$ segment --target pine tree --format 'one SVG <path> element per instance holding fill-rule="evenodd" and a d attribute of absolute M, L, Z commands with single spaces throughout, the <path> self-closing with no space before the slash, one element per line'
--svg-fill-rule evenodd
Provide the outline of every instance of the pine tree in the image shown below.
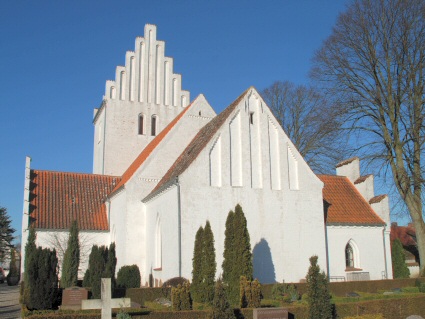
<path fill-rule="evenodd" d="M 329 292 L 328 283 L 327 278 L 324 272 L 321 272 L 319 265 L 317 263 L 318 257 L 313 255 L 310 259 L 310 266 L 306 277 L 307 283 L 307 289 L 309 309 L 309 319 L 332 319 L 332 313 L 331 296 Z"/>
<path fill-rule="evenodd" d="M 25 247 L 24 274 L 24 287 L 22 299 L 24 304 L 26 304 L 29 308 L 31 305 L 31 299 L 30 301 L 31 291 L 30 274 L 37 270 L 34 269 L 36 266 L 34 262 L 34 258 L 36 253 L 36 232 L 34 227 L 30 227 L 26 245 Z"/>
<path fill-rule="evenodd" d="M 403 247 L 401 241 L 398 239 L 394 239 L 391 247 L 392 253 L 393 278 L 409 278 L 410 276 L 410 271 L 407 266 L 405 262 L 405 256 Z"/>
<path fill-rule="evenodd" d="M 76 286 L 78 281 L 78 270 L 80 258 L 80 254 L 79 233 L 78 225 L 76 220 L 74 220 L 71 225 L 68 240 L 67 248 L 65 252 L 62 267 L 62 274 L 60 283 L 62 288 L 66 288 Z"/>
<path fill-rule="evenodd" d="M 202 270 L 203 278 L 202 286 L 203 294 L 203 301 L 209 304 L 212 304 L 214 297 L 214 291 L 216 268 L 217 267 L 216 260 L 214 242 L 214 236 L 209 221 L 207 221 L 204 229 L 203 240 Z"/>
<path fill-rule="evenodd" d="M 235 319 L 235 316 L 232 308 L 231 308 L 229 303 L 227 299 L 227 295 L 225 291 L 224 285 L 221 279 L 220 279 L 216 282 L 215 287 L 213 303 L 212 319 Z"/>
<path fill-rule="evenodd" d="M 202 285 L 203 278 L 202 274 L 203 274 L 202 266 L 203 244 L 203 238 L 204 230 L 202 226 L 200 226 L 195 236 L 194 251 L 192 262 L 192 283 L 191 288 L 193 300 L 197 302 L 202 302 L 203 298 Z"/>

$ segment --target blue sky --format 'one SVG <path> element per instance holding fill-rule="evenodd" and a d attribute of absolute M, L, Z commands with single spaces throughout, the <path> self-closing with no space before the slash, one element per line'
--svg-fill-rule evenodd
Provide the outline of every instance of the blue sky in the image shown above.
<path fill-rule="evenodd" d="M 174 71 L 182 74 L 183 88 L 190 91 L 192 99 L 202 92 L 218 113 L 251 85 L 261 90 L 277 80 L 288 80 L 298 84 L 309 83 L 308 74 L 314 52 L 329 35 L 339 13 L 344 10 L 348 0 L 224 1 L 54 1 L 0 1 L 0 111 L 0 206 L 6 207 L 13 221 L 13 226 L 20 234 L 23 199 L 25 156 L 32 156 L 32 168 L 48 170 L 91 172 L 93 131 L 92 120 L 93 109 L 100 105 L 106 80 L 114 78 L 116 65 L 124 65 L 125 51 L 134 50 L 135 37 L 143 36 L 144 24 L 149 23 L 157 25 L 158 39 L 165 41 L 165 54 L 174 58 Z"/>

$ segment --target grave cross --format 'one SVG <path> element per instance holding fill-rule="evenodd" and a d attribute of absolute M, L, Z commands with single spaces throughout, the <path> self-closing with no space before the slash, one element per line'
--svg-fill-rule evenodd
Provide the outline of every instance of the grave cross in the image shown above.
<path fill-rule="evenodd" d="M 130 298 L 121 298 L 111 299 L 111 278 L 101 278 L 101 299 L 97 299 L 85 300 L 82 301 L 82 309 L 101 309 L 101 319 L 112 319 L 112 308 L 129 307 L 131 306 L 131 302 Z"/>

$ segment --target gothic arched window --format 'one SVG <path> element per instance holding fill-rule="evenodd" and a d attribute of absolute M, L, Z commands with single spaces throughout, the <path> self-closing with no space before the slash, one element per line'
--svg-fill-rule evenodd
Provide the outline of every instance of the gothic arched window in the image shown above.
<path fill-rule="evenodd" d="M 151 134 L 152 136 L 156 136 L 157 134 L 157 119 L 158 119 L 156 115 L 152 115 L 151 120 Z"/>
<path fill-rule="evenodd" d="M 144 135 L 145 133 L 145 116 L 143 114 L 139 114 L 138 123 L 138 134 L 140 135 Z"/>

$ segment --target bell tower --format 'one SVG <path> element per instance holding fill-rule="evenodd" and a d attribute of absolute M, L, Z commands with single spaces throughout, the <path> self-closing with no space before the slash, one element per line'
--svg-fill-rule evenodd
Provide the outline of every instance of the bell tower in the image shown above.
<path fill-rule="evenodd" d="M 165 42 L 156 39 L 156 26 L 147 24 L 144 31 L 144 37 L 137 37 L 135 43 L 135 51 L 126 51 L 125 66 L 116 66 L 115 79 L 106 81 L 105 93 L 101 106 L 94 110 L 94 144 L 93 173 L 108 175 L 121 175 L 152 139 L 157 135 L 190 103 L 190 92 L 182 90 L 182 75 L 173 73 L 173 59 L 165 56 Z"/>

